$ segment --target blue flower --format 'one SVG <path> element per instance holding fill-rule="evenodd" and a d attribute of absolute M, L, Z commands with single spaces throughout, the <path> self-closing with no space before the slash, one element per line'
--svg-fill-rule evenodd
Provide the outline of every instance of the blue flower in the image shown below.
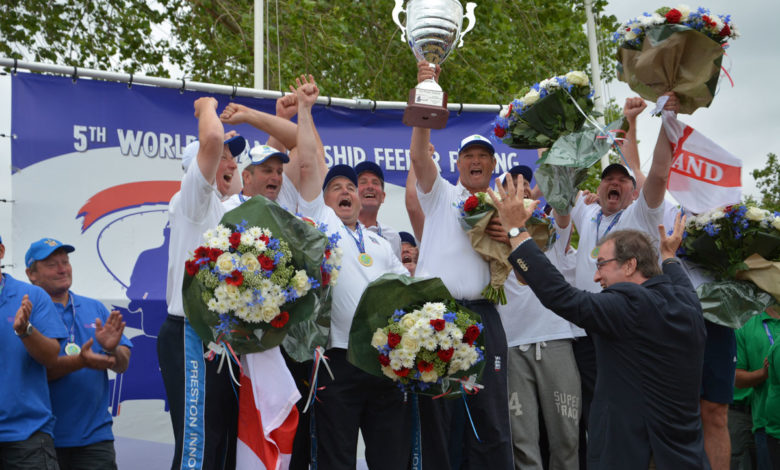
<path fill-rule="evenodd" d="M 709 222 L 704 226 L 704 230 L 709 236 L 713 237 L 719 233 L 720 229 L 720 227 L 716 225 L 711 222 Z"/>
<path fill-rule="evenodd" d="M 295 301 L 299 297 L 296 290 L 292 287 L 288 287 L 283 291 L 285 298 L 285 302 L 290 302 Z"/>
<path fill-rule="evenodd" d="M 278 239 L 276 238 L 270 238 L 268 245 L 267 243 L 268 248 L 272 249 L 273 250 L 278 250 L 280 245 L 280 243 Z"/>
<path fill-rule="evenodd" d="M 524 106 L 524 102 L 520 99 L 515 99 L 511 102 L 513 109 L 514 112 L 519 112 Z"/>
<path fill-rule="evenodd" d="M 219 322 L 216 327 L 216 331 L 221 334 L 229 334 L 234 327 L 238 323 L 235 319 L 228 314 L 219 314 Z"/>
<path fill-rule="evenodd" d="M 481 331 L 482 333 L 484 327 L 482 323 L 477 322 L 477 323 L 474 324 L 478 327 L 478 328 L 481 334 Z"/>
<path fill-rule="evenodd" d="M 392 320 L 395 322 L 399 322 L 400 320 L 406 313 L 404 310 L 398 309 L 393 313 L 392 318 Z"/>
<path fill-rule="evenodd" d="M 311 277 L 309 277 L 308 280 L 311 286 L 311 289 L 315 289 L 320 287 L 320 282 L 315 279 Z"/>
<path fill-rule="evenodd" d="M 236 231 L 240 233 L 242 233 L 246 230 L 246 226 L 248 223 L 248 221 L 243 219 L 242 219 L 241 223 L 236 225 Z"/>
<path fill-rule="evenodd" d="M 274 263 L 275 265 L 279 264 L 283 257 L 284 257 L 284 253 L 282 252 L 276 252 L 274 255 Z"/>
<path fill-rule="evenodd" d="M 455 320 L 457 316 L 457 314 L 452 312 L 448 312 L 443 315 L 443 320 L 444 318 L 445 322 L 454 323 Z"/>

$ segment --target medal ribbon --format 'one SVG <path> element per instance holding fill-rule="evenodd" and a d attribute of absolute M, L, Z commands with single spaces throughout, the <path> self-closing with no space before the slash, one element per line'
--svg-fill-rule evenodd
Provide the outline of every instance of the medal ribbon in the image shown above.
<path fill-rule="evenodd" d="M 355 242 L 361 254 L 366 253 L 364 239 L 362 231 L 359 222 L 356 222 L 356 228 L 355 232 L 359 235 L 356 237 L 353 232 L 348 226 L 344 225 L 347 231 L 351 237 Z"/>
<path fill-rule="evenodd" d="M 764 327 L 771 346 L 772 345 L 774 345 L 774 341 L 773 336 L 768 326 L 767 320 L 763 320 L 762 323 Z"/>
<path fill-rule="evenodd" d="M 616 224 L 619 220 L 623 212 L 623 209 L 617 213 L 612 221 L 608 226 L 606 230 L 602 236 L 599 235 L 600 225 L 603 216 L 603 212 L 601 209 L 596 219 L 596 225 L 597 223 L 596 229 L 597 241 L 602 238 L 606 236 Z"/>
<path fill-rule="evenodd" d="M 68 342 L 76 345 L 75 338 L 74 329 L 76 321 L 76 310 L 75 305 L 73 302 L 73 296 L 71 292 L 68 292 L 69 298 L 68 306 L 67 304 L 64 308 L 66 312 L 69 304 L 72 312 L 72 321 L 68 327 L 69 331 L 69 338 Z M 63 322 L 67 324 L 63 315 Z"/>
<path fill-rule="evenodd" d="M 2 274 L 0 274 L 0 295 L 2 295 L 2 293 L 4 286 L 4 278 Z"/>

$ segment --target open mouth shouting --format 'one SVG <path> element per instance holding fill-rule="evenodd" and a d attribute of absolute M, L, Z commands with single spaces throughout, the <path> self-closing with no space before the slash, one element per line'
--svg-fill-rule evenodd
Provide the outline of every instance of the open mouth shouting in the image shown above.
<path fill-rule="evenodd" d="M 619 190 L 613 188 L 609 190 L 607 194 L 607 199 L 611 201 L 619 201 L 621 196 Z"/>
<path fill-rule="evenodd" d="M 343 197 L 339 199 L 338 203 L 338 207 L 352 208 L 352 202 L 351 198 L 347 197 Z"/>

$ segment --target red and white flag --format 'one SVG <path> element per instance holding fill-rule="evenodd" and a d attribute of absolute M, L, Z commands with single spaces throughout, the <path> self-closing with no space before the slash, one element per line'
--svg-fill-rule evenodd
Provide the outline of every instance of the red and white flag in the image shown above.
<path fill-rule="evenodd" d="M 663 125 L 673 148 L 673 160 L 667 185 L 668 192 L 687 210 L 697 213 L 702 213 L 714 208 L 739 203 L 741 199 L 741 160 L 699 132 L 676 119 L 671 111 L 663 111 Z"/>
<path fill-rule="evenodd" d="M 300 395 L 278 347 L 263 352 L 243 355 L 242 360 L 243 373 L 240 380 L 237 458 L 237 470 L 285 470 L 289 468 L 294 438 L 298 423 L 298 413 L 295 403 L 300 399 Z"/>

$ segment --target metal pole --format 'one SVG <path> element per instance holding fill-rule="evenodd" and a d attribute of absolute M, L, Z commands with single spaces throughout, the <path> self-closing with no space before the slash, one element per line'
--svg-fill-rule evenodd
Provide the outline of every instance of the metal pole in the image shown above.
<path fill-rule="evenodd" d="M 263 0 L 254 0 L 254 88 L 261 91 L 264 87 L 264 46 L 263 41 L 264 9 Z"/>
<path fill-rule="evenodd" d="M 601 70 L 599 60 L 597 44 L 598 39 L 596 34 L 595 21 L 592 9 L 592 0 L 585 0 L 584 4 L 587 21 L 587 31 L 589 51 L 592 75 L 591 80 L 593 84 L 594 92 L 594 110 L 602 115 L 596 118 L 599 123 L 604 127 L 605 121 L 603 116 L 605 108 L 603 84 L 601 78 Z M 608 155 L 604 155 L 601 160 L 602 169 L 609 165 Z"/>

